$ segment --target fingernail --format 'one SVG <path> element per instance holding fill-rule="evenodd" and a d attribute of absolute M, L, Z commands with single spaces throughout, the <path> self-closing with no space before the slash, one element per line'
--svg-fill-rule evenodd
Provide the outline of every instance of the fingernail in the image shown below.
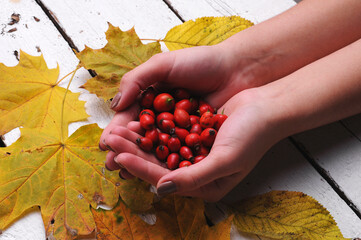
<path fill-rule="evenodd" d="M 120 174 L 118 174 L 121 179 L 126 180 L 121 174 L 120 170 L 119 173 Z"/>
<path fill-rule="evenodd" d="M 111 108 L 114 109 L 118 104 L 121 98 L 121 94 L 119 91 L 114 97 L 111 103 Z"/>
<path fill-rule="evenodd" d="M 107 149 L 103 149 L 100 144 L 100 142 L 98 146 L 101 151 L 105 151 Z"/>
<path fill-rule="evenodd" d="M 116 161 L 116 158 L 118 157 L 114 157 L 114 162 L 117 163 L 120 168 L 124 169 L 125 167 L 121 164 Z"/>
<path fill-rule="evenodd" d="M 106 164 L 105 162 L 105 167 L 108 171 L 112 171 L 111 168 L 110 170 Z"/>
<path fill-rule="evenodd" d="M 106 144 L 105 140 L 103 138 L 103 143 L 108 150 L 115 152 L 110 146 Z"/>
<path fill-rule="evenodd" d="M 168 182 L 165 182 L 161 184 L 160 185 L 157 189 L 157 195 L 162 197 L 175 192 L 177 191 L 177 188 L 175 183 L 171 181 L 166 181 Z"/>

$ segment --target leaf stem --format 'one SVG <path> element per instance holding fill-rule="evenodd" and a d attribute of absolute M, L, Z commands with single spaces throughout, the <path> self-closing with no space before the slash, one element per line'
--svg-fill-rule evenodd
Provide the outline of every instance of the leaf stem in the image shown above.
<path fill-rule="evenodd" d="M 140 39 L 141 41 L 145 40 L 143 41 L 157 41 L 155 42 L 165 41 L 161 39 Z"/>
<path fill-rule="evenodd" d="M 64 109 L 66 96 L 68 92 L 70 85 L 74 77 L 76 72 L 80 69 L 80 67 L 82 66 L 78 65 L 75 70 L 74 70 L 68 74 L 63 78 L 60 80 L 62 80 L 67 76 L 69 76 L 72 72 L 72 75 L 69 81 L 63 98 L 61 108 L 61 116 L 60 123 L 61 139 L 61 143 L 64 143 L 64 128 L 63 124 L 64 118 Z"/>
<path fill-rule="evenodd" d="M 55 85 L 59 85 L 59 83 L 65 79 L 67 77 L 72 74 L 76 72 L 80 67 L 76 66 L 78 67 L 74 70 L 70 72 L 63 77 L 57 81 Z"/>

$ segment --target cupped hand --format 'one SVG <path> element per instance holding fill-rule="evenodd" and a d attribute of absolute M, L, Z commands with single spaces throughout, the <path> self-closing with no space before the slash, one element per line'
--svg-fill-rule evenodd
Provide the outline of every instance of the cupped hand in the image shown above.
<path fill-rule="evenodd" d="M 118 146 L 117 155 L 111 156 L 116 158 L 109 159 L 122 166 L 131 174 L 140 178 L 156 186 L 159 195 L 166 195 L 172 193 L 176 193 L 180 195 L 199 197 L 209 201 L 217 201 L 227 194 L 233 188 L 251 171 L 267 150 L 281 138 L 272 120 L 272 116 L 265 106 L 256 90 L 249 90 L 237 94 L 224 104 L 220 109 L 225 111 L 228 116 L 227 120 L 223 124 L 218 133 L 213 146 L 208 156 L 198 163 L 190 166 L 171 171 L 165 168 L 163 164 L 150 154 L 145 153 L 138 148 L 134 142 L 141 130 L 139 124 L 135 122 L 130 123 L 128 129 L 124 128 L 121 134 L 122 138 L 126 139 L 129 143 L 122 142 L 123 146 Z M 120 140 L 121 136 L 112 136 Z M 127 148 L 124 152 L 122 148 Z"/>
<path fill-rule="evenodd" d="M 120 84 L 119 93 L 114 97 L 111 105 L 112 109 L 118 112 L 102 134 L 99 145 L 101 149 L 106 149 L 104 142 L 108 136 L 110 131 L 115 127 L 124 126 L 131 120 L 135 120 L 139 109 L 134 106 L 137 98 L 142 90 L 152 86 L 161 90 L 176 88 L 184 88 L 189 90 L 193 94 L 201 95 L 204 100 L 214 107 L 219 108 L 230 98 L 235 94 L 242 90 L 260 85 L 267 74 L 267 67 L 262 65 L 256 58 L 245 55 L 243 56 L 233 56 L 235 55 L 230 45 L 217 45 L 213 46 L 206 46 L 184 49 L 176 51 L 157 54 L 150 59 L 133 70 L 124 75 Z"/>

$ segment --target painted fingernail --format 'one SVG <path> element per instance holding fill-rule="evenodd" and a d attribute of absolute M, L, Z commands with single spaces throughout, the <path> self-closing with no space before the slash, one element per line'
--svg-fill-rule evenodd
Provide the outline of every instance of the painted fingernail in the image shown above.
<path fill-rule="evenodd" d="M 113 171 L 112 170 L 108 168 L 107 164 L 105 164 L 105 168 L 109 171 Z"/>
<path fill-rule="evenodd" d="M 103 149 L 100 143 L 99 144 L 98 146 L 101 151 L 105 151 L 107 149 Z"/>
<path fill-rule="evenodd" d="M 121 179 L 126 180 L 121 174 L 121 171 L 119 171 L 119 174 L 118 174 Z"/>
<path fill-rule="evenodd" d="M 171 181 L 166 181 L 168 182 L 165 182 L 161 184 L 160 185 L 157 189 L 157 195 L 162 197 L 175 192 L 177 191 L 177 188 L 175 183 Z"/>
<path fill-rule="evenodd" d="M 114 157 L 114 162 L 118 164 L 118 165 L 121 169 L 125 169 L 125 167 L 121 164 L 116 161 L 116 157 Z"/>
<path fill-rule="evenodd" d="M 105 140 L 103 138 L 103 141 L 102 141 L 106 148 L 111 151 L 115 152 L 110 146 L 106 144 Z"/>
<path fill-rule="evenodd" d="M 113 109 L 117 106 L 121 98 L 121 94 L 119 91 L 114 97 L 111 103 L 111 106 L 109 106 Z"/>

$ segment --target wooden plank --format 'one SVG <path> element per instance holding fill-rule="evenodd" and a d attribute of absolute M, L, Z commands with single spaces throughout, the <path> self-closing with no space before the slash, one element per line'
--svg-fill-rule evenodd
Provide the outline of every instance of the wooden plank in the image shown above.
<path fill-rule="evenodd" d="M 124 30 L 134 25 L 139 35 L 143 38 L 156 38 L 164 36 L 167 30 L 180 22 L 161 1 L 152 1 L 152 5 L 145 1 L 109 1 L 105 2 L 101 1 L 72 1 L 68 0 L 61 3 L 53 1 L 44 1 L 54 14 L 65 31 L 71 37 L 78 48 L 82 49 L 85 43 L 93 48 L 105 45 L 105 32 L 108 20 L 114 25 L 121 26 Z M 339 224 L 345 236 L 354 237 L 357 233 L 354 229 L 361 229 L 360 221 L 355 215 L 314 170 L 296 150 L 286 141 L 272 149 L 265 159 L 261 163 L 244 182 L 246 186 L 231 193 L 241 197 L 238 192 L 243 192 L 249 195 L 268 191 L 268 184 L 273 189 L 281 189 L 302 191 L 314 197 L 329 209 Z M 0 11 L 0 22 L 6 22 L 13 12 L 18 12 L 27 17 L 22 19 L 26 25 L 31 21 L 31 16 L 35 15 L 41 19 L 42 25 L 34 25 L 31 31 L 22 28 L 12 34 L 17 33 L 13 36 L 7 36 L 7 40 L 3 40 L 2 35 L 0 39 L 1 43 L 0 50 L 0 61 L 9 64 L 16 64 L 16 60 L 10 60 L 14 58 L 11 51 L 21 48 L 29 47 L 29 53 L 36 54 L 30 50 L 40 44 L 43 53 L 47 53 L 46 60 L 53 68 L 56 61 L 65 72 L 70 72 L 78 62 L 70 49 L 54 27 L 33 1 L 22 1 L 18 3 L 8 3 Z M 11 235 L 18 239 L 44 239 L 38 236 L 26 237 L 19 235 Z M 93 118 L 103 114 L 99 112 L 106 108 L 106 105 L 99 103 L 98 113 L 93 113 Z M 109 117 L 99 118 L 93 120 L 104 125 L 109 121 Z M 85 70 L 78 78 L 80 82 L 90 76 Z M 8 53 L 2 46 L 8 46 L 13 44 Z M 94 105 L 90 104 L 87 109 L 90 110 L 94 109 Z M 29 223 L 23 224 L 21 228 L 29 227 Z M 14 239 L 9 237 L 3 238 L 3 234 L 0 239 Z M 189 8 L 195 8 L 193 1 Z M 5 233 L 11 232 L 10 227 Z M 137 18 L 145 18 L 141 21 Z M 75 65 L 70 64 L 73 60 Z M 140 21 L 138 25 L 134 23 Z"/>
<path fill-rule="evenodd" d="M 62 27 L 80 50 L 86 45 L 92 48 L 102 48 L 106 42 L 105 39 L 105 32 L 108 27 L 108 22 L 119 27 L 124 31 L 134 27 L 139 37 L 145 39 L 149 38 L 154 39 L 163 38 L 169 29 L 175 25 L 181 24 L 181 22 L 172 12 L 162 0 L 146 1 L 148 0 L 124 0 L 92 1 L 59 1 L 43 0 L 44 5 L 49 8 L 59 22 Z"/>
<path fill-rule="evenodd" d="M 342 121 L 345 123 L 337 122 L 302 133 L 295 135 L 294 138 L 298 143 L 310 156 L 316 163 L 320 165 L 337 184 L 340 189 L 352 202 L 359 211 L 361 210 L 361 191 L 357 191 L 361 188 L 361 143 L 359 137 L 361 128 L 359 127 L 360 115 Z M 348 131 L 345 127 L 344 124 L 350 128 Z"/>
<path fill-rule="evenodd" d="M 314 197 L 327 207 L 335 217 L 340 226 L 343 233 L 347 236 L 355 236 L 355 229 L 360 229 L 360 220 L 310 165 L 288 142 L 285 148 L 276 147 L 274 151 L 279 163 L 277 168 L 271 168 L 273 172 L 280 174 L 268 175 L 267 181 L 262 181 L 262 176 L 269 172 L 271 166 L 266 167 L 263 171 L 255 169 L 254 176 L 249 182 L 253 182 L 252 186 L 256 185 L 260 188 L 254 188 L 253 194 L 263 192 L 268 190 L 268 184 L 273 189 L 282 189 L 302 191 Z M 133 17 L 126 22 L 121 21 L 122 16 L 119 14 L 112 16 L 113 8 L 118 9 L 112 2 L 107 7 L 108 3 L 99 3 L 96 1 L 92 1 L 91 5 L 85 1 L 80 1 L 76 2 L 81 6 L 81 11 L 78 9 L 72 9 L 67 2 L 61 4 L 46 0 L 45 3 L 57 17 L 58 20 L 79 48 L 82 48 L 84 40 L 88 46 L 94 42 L 98 46 L 103 46 L 100 40 L 104 40 L 103 33 L 107 27 L 94 31 L 97 25 L 106 25 L 105 22 L 108 18 L 115 25 L 126 25 L 130 22 L 136 22 L 141 20 Z M 197 7 L 194 2 L 186 1 L 173 1 L 168 1 L 173 8 L 182 18 L 186 20 L 208 15 L 230 15 L 237 14 L 249 18 L 256 22 L 262 21 L 294 5 L 294 1 L 280 1 L 276 7 L 267 1 L 259 1 L 256 5 L 251 1 L 197 1 Z M 166 22 L 167 28 L 162 28 L 162 34 L 150 33 L 145 30 L 154 28 L 153 23 L 147 22 L 145 27 L 138 26 L 138 24 L 134 23 L 136 28 L 144 29 L 144 33 L 137 31 L 142 38 L 155 38 L 164 36 L 166 31 L 172 27 L 172 24 L 176 25 L 179 21 L 173 21 L 170 23 Z M 72 12 L 77 12 L 77 18 L 83 21 L 76 20 L 78 26 L 74 26 L 69 19 Z M 285 170 L 284 166 L 289 166 L 290 160 L 298 159 L 298 165 L 291 166 Z M 97 18 L 96 15 L 100 16 L 106 16 L 106 19 Z M 275 159 L 270 160 L 272 167 Z M 95 15 L 94 9 L 98 9 Z M 268 9 L 265 14 L 264 9 Z M 93 26 L 90 30 L 88 26 Z M 282 157 L 285 153 L 287 157 Z M 89 29 L 83 31 L 80 29 Z M 285 177 L 280 178 L 280 175 Z"/>
<path fill-rule="evenodd" d="M 231 201 L 233 199 L 246 197 L 263 193 L 273 190 L 280 190 L 299 191 L 313 197 L 323 205 L 331 213 L 345 237 L 355 237 L 361 235 L 361 221 L 340 197 L 332 190 L 330 186 L 304 158 L 287 138 L 273 147 L 264 157 L 252 172 L 227 196 L 226 200 Z"/>
<path fill-rule="evenodd" d="M 263 0 L 252 1 L 246 0 L 201 0 L 197 1 L 197 7 L 189 7 L 194 5 L 194 1 L 190 0 L 166 0 L 179 15 L 185 20 L 189 20 L 198 18 L 204 16 L 226 16 L 237 15 L 253 21 L 254 23 L 258 23 L 265 20 L 270 18 L 282 12 L 295 5 L 295 2 L 291 0 L 273 0 L 275 1 Z"/>

